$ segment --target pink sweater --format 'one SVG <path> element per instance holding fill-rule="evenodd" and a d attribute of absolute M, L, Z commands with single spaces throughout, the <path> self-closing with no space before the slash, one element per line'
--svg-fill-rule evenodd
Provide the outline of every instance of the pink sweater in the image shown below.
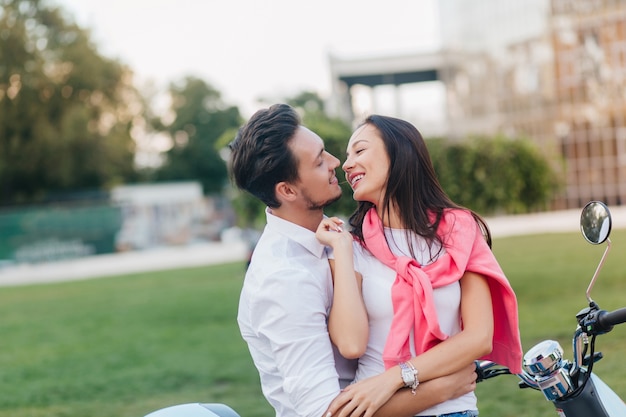
<path fill-rule="evenodd" d="M 411 358 L 410 343 L 410 332 L 414 330 L 414 343 L 417 356 L 449 337 L 440 330 L 433 297 L 433 289 L 459 281 L 466 271 L 477 273 L 488 278 L 493 306 L 494 331 L 492 352 L 483 358 L 508 367 L 512 373 L 521 373 L 522 353 L 518 323 L 517 299 L 512 288 L 485 240 L 477 223 L 469 211 L 457 209 L 445 209 L 437 231 L 444 244 L 445 250 L 434 263 L 422 267 L 416 260 L 410 257 L 397 257 L 391 253 L 385 240 L 383 227 L 374 207 L 367 214 L 363 224 L 363 234 L 366 247 L 377 258 L 398 273 L 392 288 L 392 301 L 394 308 L 394 316 L 383 354 L 383 359 L 387 368 Z"/>

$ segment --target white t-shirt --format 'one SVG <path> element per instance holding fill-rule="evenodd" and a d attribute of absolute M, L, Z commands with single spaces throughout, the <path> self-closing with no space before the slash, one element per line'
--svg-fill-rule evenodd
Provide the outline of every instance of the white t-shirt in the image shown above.
<path fill-rule="evenodd" d="M 363 277 L 362 288 L 363 296 L 369 319 L 369 340 L 365 354 L 359 359 L 356 380 L 364 379 L 381 373 L 385 370 L 382 358 L 384 348 L 391 326 L 393 315 L 393 307 L 391 299 L 391 287 L 396 278 L 396 271 L 388 267 L 381 262 L 359 244 L 355 242 L 354 247 L 355 269 L 361 273 Z M 461 331 L 460 306 L 460 299 L 461 295 L 459 281 L 434 290 L 434 301 L 441 330 L 449 336 Z M 445 402 L 422 412 L 417 415 L 436 415 L 468 410 L 473 410 L 477 409 L 476 395 L 472 392 L 453 400 Z M 385 233 L 393 255 L 411 256 L 404 230 L 386 228 Z M 415 258 L 422 266 L 430 263 L 430 253 L 426 243 L 420 236 L 412 235 Z M 411 347 L 413 355 L 415 354 L 411 337 Z"/>
<path fill-rule="evenodd" d="M 238 315 L 238 322 L 242 336 L 247 343 L 253 360 L 259 372 L 263 393 L 270 404 L 275 408 L 277 417 L 321 417 L 331 402 L 339 393 L 341 387 L 353 379 L 356 361 L 348 361 L 340 356 L 331 343 L 327 328 L 327 320 L 333 297 L 333 286 L 326 248 L 318 242 L 313 232 L 277 217 L 267 211 L 267 225 L 255 248 L 241 292 Z"/>

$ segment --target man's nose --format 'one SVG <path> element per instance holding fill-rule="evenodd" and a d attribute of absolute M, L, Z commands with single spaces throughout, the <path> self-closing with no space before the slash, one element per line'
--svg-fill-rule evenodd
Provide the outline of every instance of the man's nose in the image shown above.
<path fill-rule="evenodd" d="M 329 153 L 328 154 L 330 158 L 330 164 L 334 170 L 336 168 L 340 165 L 340 160 L 333 155 Z"/>

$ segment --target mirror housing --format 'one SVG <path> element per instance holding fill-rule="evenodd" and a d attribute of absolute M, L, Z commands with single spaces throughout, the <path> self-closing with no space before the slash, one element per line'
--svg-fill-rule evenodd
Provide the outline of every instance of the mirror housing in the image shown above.
<path fill-rule="evenodd" d="M 590 243 L 596 245 L 604 243 L 608 238 L 611 231 L 612 224 L 612 220 L 610 212 L 607 206 L 603 203 L 599 201 L 591 201 L 585 205 L 581 213 L 580 222 L 581 232 L 584 238 Z"/>

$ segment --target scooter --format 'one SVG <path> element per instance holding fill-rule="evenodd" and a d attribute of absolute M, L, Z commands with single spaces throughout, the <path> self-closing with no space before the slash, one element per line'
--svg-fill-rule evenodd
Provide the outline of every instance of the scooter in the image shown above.
<path fill-rule="evenodd" d="M 239 414 L 230 407 L 224 404 L 218 403 L 190 403 L 186 404 L 180 404 L 157 410 L 148 414 L 144 417 L 240 417 Z"/>
<path fill-rule="evenodd" d="M 573 363 L 563 358 L 563 349 L 557 341 L 549 340 L 538 343 L 523 356 L 522 373 L 516 375 L 522 380 L 518 383 L 521 388 L 530 388 L 541 391 L 547 400 L 554 405 L 559 417 L 626 417 L 626 406 L 616 393 L 593 372 L 593 364 L 602 358 L 601 352 L 595 352 L 596 336 L 610 332 L 615 325 L 626 322 L 626 307 L 610 312 L 602 310 L 590 295 L 611 246 L 609 236 L 613 222 L 608 208 L 603 202 L 591 201 L 582 210 L 580 222 L 582 234 L 588 242 L 595 245 L 607 244 L 604 253 L 586 291 L 586 295 L 589 305 L 576 315 L 578 325 L 573 337 Z M 505 374 L 511 374 L 508 369 L 489 361 L 477 362 L 477 382 Z"/>

